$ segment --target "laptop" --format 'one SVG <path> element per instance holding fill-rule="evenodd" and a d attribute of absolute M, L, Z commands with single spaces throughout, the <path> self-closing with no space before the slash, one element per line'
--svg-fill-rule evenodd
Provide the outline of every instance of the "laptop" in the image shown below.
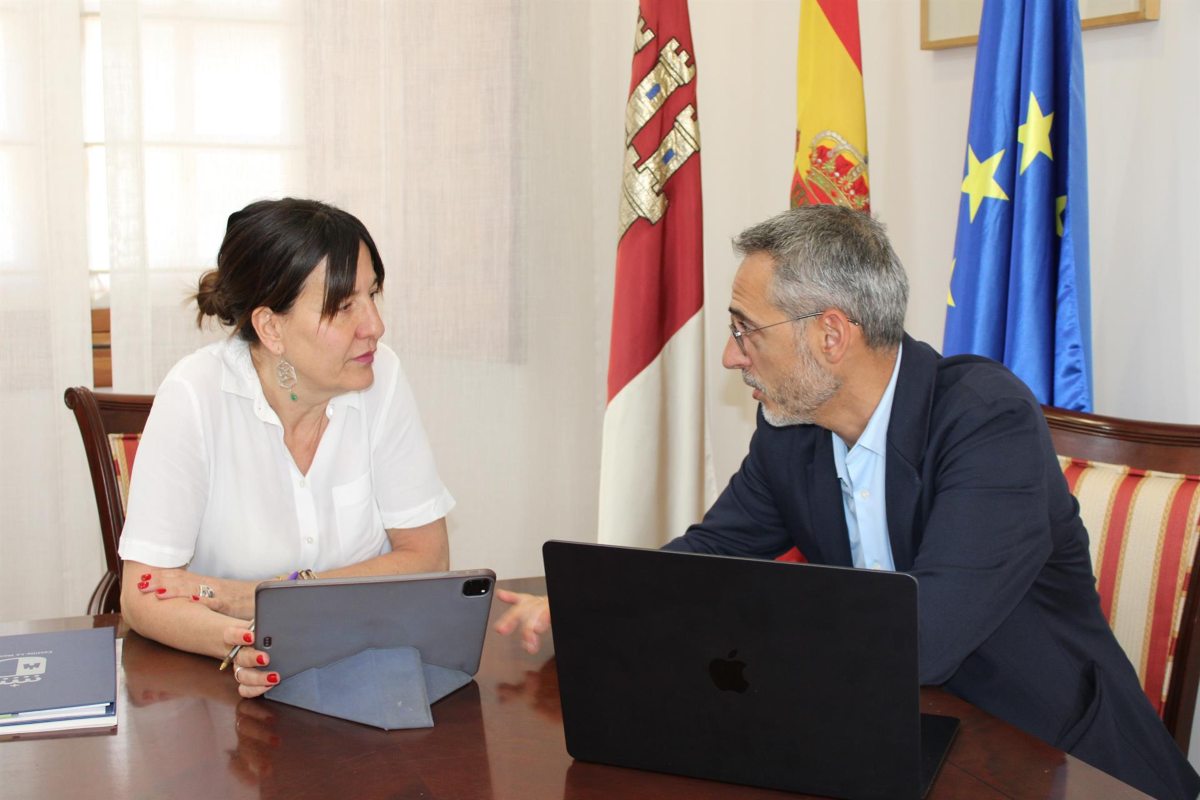
<path fill-rule="evenodd" d="M 917 582 L 906 574 L 557 541 L 549 541 L 543 551 L 567 751 L 579 760 L 831 797 L 915 800 L 925 796 L 958 729 L 958 719 L 919 713 Z"/>

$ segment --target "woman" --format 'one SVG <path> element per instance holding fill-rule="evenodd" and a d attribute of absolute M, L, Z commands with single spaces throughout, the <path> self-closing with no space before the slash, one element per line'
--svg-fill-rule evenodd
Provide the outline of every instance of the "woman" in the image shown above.
<path fill-rule="evenodd" d="M 177 648 L 221 658 L 235 645 L 253 643 L 254 589 L 258 582 L 312 569 L 321 578 L 446 570 L 449 562 L 445 516 L 455 502 L 440 482 L 411 392 L 394 352 L 378 341 L 385 330 L 375 303 L 384 281 L 384 268 L 373 240 L 358 218 L 317 201 L 285 199 L 253 203 L 230 217 L 215 269 L 199 279 L 198 324 L 211 315 L 233 331 L 228 339 L 201 349 L 176 364 L 159 388 L 136 457 L 119 553 L 124 561 L 121 599 L 124 618 L 140 634 Z M 279 681 L 277 673 L 249 668 L 269 665 L 270 653 L 243 646 L 232 670 L 244 697 L 260 694 Z"/>

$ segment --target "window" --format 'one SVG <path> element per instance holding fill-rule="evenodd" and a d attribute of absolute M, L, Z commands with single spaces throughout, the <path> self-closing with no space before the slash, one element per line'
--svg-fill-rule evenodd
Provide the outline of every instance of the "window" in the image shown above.
<path fill-rule="evenodd" d="M 87 213 L 88 263 L 94 310 L 94 337 L 100 337 L 111 298 L 114 269 L 144 273 L 136 284 L 148 293 L 152 331 L 166 324 L 170 340 L 188 339 L 189 316 L 178 311 L 200 272 L 212 266 L 230 212 L 256 199 L 298 193 L 303 182 L 303 107 L 299 86 L 301 38 L 294 4 L 160 1 L 134 4 L 115 4 L 114 16 L 100 14 L 96 0 L 85 3 L 81 18 Z M 105 25 L 112 25 L 110 47 L 105 50 Z M 104 368 L 97 358 L 97 386 Z M 124 215 L 114 227 L 110 214 Z M 163 355 L 171 361 L 186 350 Z"/>

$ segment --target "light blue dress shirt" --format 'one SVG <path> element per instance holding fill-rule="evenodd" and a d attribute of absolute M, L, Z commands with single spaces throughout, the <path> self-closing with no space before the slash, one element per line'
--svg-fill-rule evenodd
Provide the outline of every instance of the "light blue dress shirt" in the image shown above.
<path fill-rule="evenodd" d="M 848 449 L 844 441 L 836 433 L 832 434 L 834 461 L 842 492 L 843 504 L 854 567 L 890 570 L 895 570 L 886 516 L 885 480 L 887 433 L 902 352 L 901 344 L 890 380 L 864 431 L 853 447 Z"/>

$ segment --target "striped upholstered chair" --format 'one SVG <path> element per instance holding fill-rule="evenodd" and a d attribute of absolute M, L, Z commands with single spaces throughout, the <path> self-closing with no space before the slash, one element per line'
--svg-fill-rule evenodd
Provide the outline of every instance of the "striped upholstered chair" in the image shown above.
<path fill-rule="evenodd" d="M 1119 419 L 1046 407 L 1044 411 L 1069 487 L 1080 503 L 1081 515 L 1090 535 L 1091 555 L 1103 609 L 1119 641 L 1138 672 L 1144 690 L 1185 754 L 1188 749 L 1200 672 L 1200 571 L 1197 567 L 1197 542 L 1200 537 L 1200 426 L 1162 424 Z"/>
<path fill-rule="evenodd" d="M 66 390 L 63 400 L 74 413 L 82 437 L 91 475 L 99 516 L 107 570 L 94 591 L 89 602 L 87 613 L 94 614 L 120 611 L 121 569 L 117 549 L 128 494 L 129 478 L 135 452 L 153 401 L 153 395 L 94 393 L 86 387 L 74 387 Z"/>

